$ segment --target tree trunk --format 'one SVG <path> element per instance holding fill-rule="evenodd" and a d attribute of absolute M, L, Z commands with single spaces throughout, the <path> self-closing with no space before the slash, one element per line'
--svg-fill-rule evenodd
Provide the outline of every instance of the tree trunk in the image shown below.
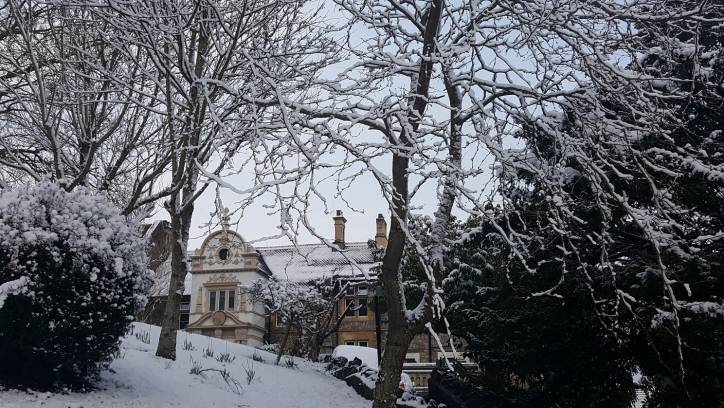
<path fill-rule="evenodd" d="M 373 408 L 394 408 L 400 393 L 399 385 L 402 368 L 411 337 L 406 316 L 406 307 L 402 285 L 399 278 L 399 270 L 404 251 L 406 240 L 403 224 L 407 222 L 408 186 L 408 158 L 400 155 L 395 155 L 392 162 L 393 186 L 396 193 L 393 197 L 393 204 L 390 230 L 388 243 L 382 263 L 382 284 L 386 301 L 388 306 L 388 333 L 385 344 L 380 373 L 376 384 Z"/>
<path fill-rule="evenodd" d="M 287 329 L 286 331 L 278 352 L 277 357 L 275 364 L 279 365 L 281 358 L 286 347 L 286 345 L 290 336 L 293 325 L 293 321 L 291 318 L 287 325 Z"/>
<path fill-rule="evenodd" d="M 397 399 L 401 396 L 402 392 L 399 386 L 403 367 L 410 342 L 413 336 L 411 332 L 405 328 L 393 328 L 391 324 L 386 340 L 384 352 L 378 380 L 376 386 L 375 391 L 373 408 L 395 408 Z M 389 333 L 396 333 L 396 335 L 389 335 Z"/>
<path fill-rule="evenodd" d="M 321 349 L 321 347 L 324 341 L 324 339 L 320 340 L 318 336 L 316 335 L 315 334 L 314 338 L 309 347 L 308 358 L 309 360 L 314 362 L 318 361 Z"/>
<path fill-rule="evenodd" d="M 324 343 L 329 336 L 338 332 L 339 328 L 345 317 L 346 313 L 346 308 L 344 314 L 338 317 L 339 307 L 339 302 L 341 299 L 344 292 L 340 290 L 340 293 L 335 297 L 335 301 L 331 303 L 330 308 L 325 319 L 325 323 L 320 327 L 319 332 L 312 336 L 310 336 L 310 343 L 308 347 L 309 352 L 307 357 L 312 361 L 317 361 Z M 335 322 L 332 328 L 329 327 L 333 320 Z"/>
<path fill-rule="evenodd" d="M 382 262 L 382 285 L 388 309 L 388 334 L 386 339 L 380 374 L 376 384 L 373 408 L 395 408 L 397 399 L 401 392 L 399 388 L 400 377 L 409 344 L 413 336 L 431 316 L 431 301 L 427 302 L 424 316 L 414 316 L 410 322 L 407 315 L 407 307 L 399 271 L 407 239 L 405 233 L 409 210 L 408 206 L 409 202 L 409 155 L 396 153 L 392 157 L 392 181 L 393 193 L 391 207 L 392 215 L 388 243 Z M 428 102 L 429 88 L 433 73 L 433 60 L 431 56 L 436 50 L 436 38 L 441 18 L 442 0 L 434 0 L 430 5 L 429 13 L 424 29 L 422 54 L 417 79 L 412 86 L 413 93 L 412 112 L 408 113 L 412 133 L 404 129 L 399 136 L 399 143 L 407 149 L 412 145 Z"/>
<path fill-rule="evenodd" d="M 185 276 L 189 271 L 189 265 L 187 257 L 187 246 L 189 235 L 191 219 L 193 212 L 193 205 L 187 204 L 180 214 L 175 210 L 179 207 L 173 202 L 169 207 L 173 240 L 171 256 L 171 275 L 169 281 L 169 291 L 162 323 L 160 335 L 156 353 L 157 356 L 173 360 L 176 360 L 176 343 L 180 312 L 180 305 L 183 294 Z"/>

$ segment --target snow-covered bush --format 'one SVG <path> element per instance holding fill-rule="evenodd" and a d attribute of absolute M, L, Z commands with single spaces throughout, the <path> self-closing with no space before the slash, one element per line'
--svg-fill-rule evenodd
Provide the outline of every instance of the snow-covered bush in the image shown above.
<path fill-rule="evenodd" d="M 82 189 L 68 193 L 52 183 L 44 182 L 35 186 L 0 192 L 0 285 L 11 289 L 4 294 L 0 315 L 0 385 L 19 386 L 46 388 L 61 386 L 81 387 L 89 382 L 111 359 L 136 312 L 144 305 L 150 280 L 146 265 L 145 244 L 135 227 L 127 222 L 104 198 L 93 195 Z M 2 285 L 11 282 L 23 284 Z"/>

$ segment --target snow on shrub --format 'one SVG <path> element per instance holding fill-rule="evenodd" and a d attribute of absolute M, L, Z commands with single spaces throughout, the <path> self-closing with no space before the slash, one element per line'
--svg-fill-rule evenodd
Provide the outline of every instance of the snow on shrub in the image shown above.
<path fill-rule="evenodd" d="M 28 282 L 28 278 L 24 276 L 15 280 L 0 284 L 0 310 L 9 295 L 14 295 L 22 293 L 26 290 Z"/>
<path fill-rule="evenodd" d="M 60 386 L 81 387 L 87 384 L 109 363 L 134 315 L 145 303 L 150 280 L 146 264 L 145 243 L 135 226 L 128 223 L 109 202 L 82 189 L 68 193 L 52 183 L 44 182 L 35 186 L 0 192 L 0 282 L 2 306 L 0 310 L 0 385 L 51 388 Z"/>

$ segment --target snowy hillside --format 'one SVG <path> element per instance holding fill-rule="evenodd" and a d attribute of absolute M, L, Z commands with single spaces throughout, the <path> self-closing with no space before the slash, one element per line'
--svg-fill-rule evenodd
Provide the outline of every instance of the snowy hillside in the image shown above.
<path fill-rule="evenodd" d="M 0 391 L 0 408 L 50 407 L 59 408 L 132 407 L 136 408 L 179 407 L 185 408 L 216 407 L 283 408 L 287 407 L 310 408 L 336 407 L 345 408 L 366 408 L 371 404 L 359 396 L 343 382 L 325 373 L 322 365 L 296 359 L 297 367 L 288 369 L 283 363 L 279 366 L 273 365 L 275 355 L 253 348 L 203 336 L 179 332 L 177 356 L 177 361 L 171 362 L 154 356 L 159 328 L 140 323 L 134 323 L 134 332 L 141 335 L 149 332 L 151 341 L 149 345 L 132 334 L 124 338 L 119 356 L 111 365 L 111 369 L 103 373 L 97 392 L 60 394 L 11 391 Z M 228 385 L 218 371 L 207 371 L 200 375 L 190 374 L 195 361 L 203 369 L 227 369 L 232 379 Z M 214 358 L 204 358 L 204 350 L 210 347 L 218 358 L 221 353 L 228 353 L 236 358 L 231 362 L 223 364 Z M 255 378 L 248 385 L 246 370 L 255 370 Z M 184 350 L 184 343 L 187 339 L 195 349 L 191 351 Z M 251 360 L 254 353 L 263 358 L 264 362 Z M 238 382 L 239 390 L 233 383 Z"/>

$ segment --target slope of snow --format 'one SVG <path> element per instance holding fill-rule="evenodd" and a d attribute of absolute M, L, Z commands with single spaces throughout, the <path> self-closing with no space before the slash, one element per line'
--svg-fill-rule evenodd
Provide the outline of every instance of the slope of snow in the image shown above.
<path fill-rule="evenodd" d="M 174 363 L 154 356 L 159 332 L 159 327 L 134 322 L 134 333 L 150 332 L 151 344 L 146 344 L 133 335 L 126 336 L 122 343 L 120 355 L 102 375 L 101 381 L 97 384 L 98 390 L 87 393 L 72 393 L 62 394 L 27 392 L 12 390 L 0 391 L 0 408 L 46 407 L 51 408 L 119 408 L 123 407 L 146 408 L 179 407 L 183 408 L 216 407 L 283 408 L 287 407 L 310 408 L 332 407 L 349 408 L 366 408 L 371 405 L 343 382 L 325 373 L 322 365 L 296 358 L 298 365 L 295 369 L 273 365 L 275 355 L 253 348 L 203 336 L 179 332 L 178 338 L 177 359 Z M 203 376 L 191 374 L 192 359 L 203 368 L 227 369 L 233 378 L 240 383 L 240 391 L 235 393 L 218 372 L 205 372 Z M 217 355 L 227 352 L 236 357 L 234 361 L 224 364 L 213 358 L 204 358 L 204 349 L 210 347 Z M 255 379 L 248 385 L 244 367 L 256 370 Z M 194 351 L 182 350 L 186 339 L 196 347 Z M 262 356 L 264 363 L 251 360 L 255 352 Z"/>

